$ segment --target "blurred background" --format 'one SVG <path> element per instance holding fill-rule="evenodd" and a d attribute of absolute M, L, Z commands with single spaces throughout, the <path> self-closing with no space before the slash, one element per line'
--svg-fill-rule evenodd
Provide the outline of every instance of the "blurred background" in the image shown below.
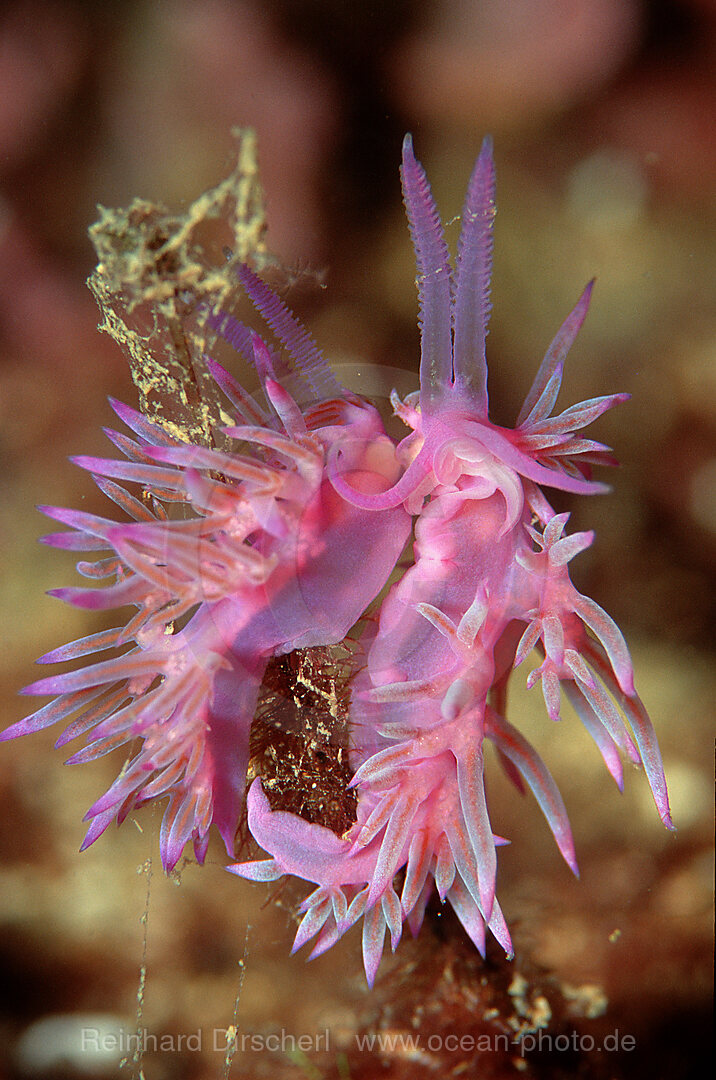
<path fill-rule="evenodd" d="M 622 460 L 611 496 L 574 503 L 572 528 L 596 527 L 597 542 L 575 567 L 575 583 L 610 611 L 633 646 L 638 685 L 660 735 L 678 833 L 663 832 L 642 775 L 629 773 L 622 797 L 572 721 L 550 726 L 533 696 L 515 691 L 512 718 L 531 729 L 562 790 L 573 821 L 583 879 L 571 881 L 533 804 L 505 790 L 497 777 L 489 794 L 496 828 L 514 841 L 501 855 L 498 891 L 521 957 L 553 975 L 559 986 L 596 985 L 610 1001 L 601 1025 L 634 1035 L 635 1050 L 612 1058 L 605 1076 L 694 1076 L 710 1017 L 713 652 L 713 572 L 716 547 L 716 7 L 714 0 L 365 0 L 25 0 L 0 6 L 0 614 L 3 726 L 24 714 L 16 689 L 36 677 L 33 658 L 98 626 L 42 593 L 74 579 L 70 558 L 36 543 L 45 530 L 37 502 L 104 510 L 89 477 L 66 462 L 68 453 L 107 453 L 100 426 L 112 422 L 106 395 L 136 402 L 125 359 L 110 339 L 97 333 L 98 311 L 84 283 L 95 263 L 86 232 L 101 205 L 119 208 L 138 195 L 180 211 L 233 167 L 233 125 L 256 129 L 268 227 L 267 246 L 283 267 L 284 293 L 334 363 L 405 370 L 404 390 L 416 385 L 418 350 L 413 258 L 400 197 L 398 166 L 402 135 L 411 130 L 454 248 L 467 178 L 485 132 L 494 136 L 499 189 L 489 354 L 492 419 L 511 424 L 547 345 L 588 279 L 598 277 L 590 313 L 569 361 L 560 405 L 618 390 L 633 398 L 600 421 L 597 432 Z M 435 958 L 448 940 L 468 950 L 466 939 L 427 927 L 418 948 L 404 942 L 372 997 L 364 987 L 356 933 L 309 967 L 288 954 L 300 892 L 249 886 L 224 874 L 221 848 L 168 882 L 158 865 L 158 814 L 146 810 L 79 857 L 83 814 L 117 767 L 112 761 L 64 770 L 52 731 L 1 747 L 0 768 L 0 1077 L 115 1075 L 116 1061 L 61 1054 L 80 1016 L 97 1013 L 110 1030 L 136 1026 L 137 994 L 143 995 L 141 1024 L 153 1033 L 207 1032 L 235 1023 L 247 1031 L 332 1032 L 328 1055 L 244 1054 L 231 1076 L 421 1076 L 434 1062 L 350 1051 L 356 1027 L 383 1024 L 405 989 L 399 964 L 445 977 Z M 225 1076 L 222 1052 L 151 1055 L 144 1064 L 146 1078 Z M 566 1065 L 535 1056 L 526 1075 L 557 1076 Z M 515 1064 L 493 1058 L 479 1075 L 512 1076 Z"/>

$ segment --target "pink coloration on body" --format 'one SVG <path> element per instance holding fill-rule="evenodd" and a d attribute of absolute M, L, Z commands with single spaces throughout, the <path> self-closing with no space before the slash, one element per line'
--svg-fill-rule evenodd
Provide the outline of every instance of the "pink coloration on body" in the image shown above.
<path fill-rule="evenodd" d="M 396 450 L 405 470 L 393 486 L 377 495 L 357 491 L 347 473 L 346 443 L 332 446 L 327 467 L 337 491 L 353 505 L 380 513 L 403 504 L 416 517 L 414 563 L 385 598 L 363 671 L 355 681 L 351 714 L 353 785 L 358 791 L 357 822 L 342 839 L 291 814 L 272 811 L 257 779 L 248 796 L 250 830 L 272 859 L 232 867 L 241 876 L 266 880 L 291 872 L 319 886 L 305 901 L 295 948 L 318 935 L 312 957 L 326 950 L 362 915 L 364 966 L 370 984 L 377 970 L 387 929 L 395 949 L 405 918 L 416 933 L 433 889 L 452 906 L 476 947 L 484 954 L 486 926 L 510 954 L 510 936 L 495 895 L 497 837 L 493 834 L 484 789 L 484 740 L 493 742 L 511 780 L 532 789 L 569 867 L 578 870 L 564 803 L 541 757 L 503 714 L 507 678 L 536 646 L 544 657 L 527 684 L 540 680 L 548 715 L 559 720 L 561 688 L 566 692 L 621 788 L 621 751 L 645 768 L 663 822 L 672 828 L 662 765 L 652 726 L 634 690 L 632 665 L 624 639 L 609 615 L 570 584 L 567 563 L 593 541 L 593 533 L 563 534 L 569 514 L 556 514 L 538 485 L 587 494 L 606 490 L 589 477 L 592 464 L 613 464 L 608 448 L 575 433 L 627 395 L 593 399 L 550 417 L 560 386 L 565 357 L 586 314 L 592 286 L 587 287 L 547 351 L 514 430 L 497 427 L 488 419 L 486 343 L 494 209 L 494 171 L 490 142 L 485 141 L 467 190 L 456 272 L 453 276 L 440 222 L 424 172 L 414 157 L 409 136 L 403 146 L 402 189 L 417 257 L 422 350 L 420 392 L 401 402 L 394 394 L 394 410 L 413 430 Z M 398 872 L 405 871 L 400 895 L 393 886 Z"/>
<path fill-rule="evenodd" d="M 342 391 L 307 333 L 247 267 L 239 274 L 247 291 L 283 343 L 314 403 L 303 411 L 273 375 L 273 356 L 260 338 L 232 320 L 217 318 L 219 328 L 247 350 L 259 371 L 270 411 L 261 410 L 223 368 L 210 361 L 211 371 L 233 407 L 238 425 L 226 431 L 249 449 L 228 453 L 184 443 L 126 406 L 113 402 L 114 411 L 138 438 L 107 432 L 130 462 L 78 457 L 74 462 L 90 471 L 101 490 L 134 520 L 121 524 L 82 512 L 46 507 L 44 513 L 76 530 L 49 535 L 44 542 L 72 550 L 102 552 L 102 559 L 77 564 L 81 575 L 110 580 L 108 587 L 58 589 L 53 594 L 79 607 L 100 611 L 131 604 L 138 610 L 127 625 L 75 642 L 42 657 L 42 663 L 70 660 L 128 646 L 121 653 L 78 670 L 33 682 L 23 693 L 57 695 L 52 702 L 5 731 L 0 738 L 12 738 L 73 717 L 57 745 L 89 732 L 87 745 L 68 759 L 70 763 L 89 761 L 140 738 L 142 748 L 127 760 L 115 783 L 90 809 L 85 848 L 111 824 L 150 799 L 169 796 L 160 834 L 164 868 L 172 870 L 190 839 L 200 862 L 205 856 L 210 825 L 215 822 L 231 855 L 242 804 L 249 753 L 249 732 L 268 658 L 297 649 L 340 642 L 386 582 L 409 536 L 410 518 L 401 507 L 379 515 L 346 502 L 326 479 L 325 458 L 332 445 L 348 438 L 349 474 L 364 491 L 380 490 L 399 473 L 393 447 L 374 408 Z M 175 503 L 192 512 L 192 518 L 169 518 L 166 508 Z M 114 481 L 141 485 L 142 502 Z"/>
<path fill-rule="evenodd" d="M 311 957 L 322 953 L 362 917 L 365 976 L 373 983 L 387 930 L 395 949 L 405 920 L 416 934 L 433 891 L 450 903 L 472 941 L 484 955 L 487 928 L 511 955 L 510 934 L 495 895 L 499 837 L 493 832 L 484 787 L 485 742 L 492 742 L 510 780 L 533 792 L 566 862 L 577 873 L 575 850 L 564 804 L 544 761 L 505 714 L 507 680 L 535 648 L 543 658 L 526 682 L 540 682 L 548 716 L 558 721 L 563 689 L 621 789 L 623 757 L 644 767 L 663 823 L 672 828 L 661 758 L 651 723 L 635 691 L 631 659 L 620 630 L 606 612 L 572 586 L 567 565 L 594 540 L 591 532 L 564 534 L 569 515 L 554 512 L 542 487 L 590 495 L 608 490 L 591 478 L 591 466 L 615 464 L 608 448 L 579 432 L 626 394 L 594 398 L 553 416 L 565 359 L 588 310 L 590 284 L 550 344 L 513 430 L 497 426 L 488 417 L 486 344 L 495 205 L 492 148 L 486 139 L 469 183 L 455 272 L 427 180 L 406 136 L 402 167 L 403 192 L 417 260 L 421 339 L 421 390 L 392 406 L 411 431 L 397 446 L 387 437 L 375 408 L 339 387 L 312 339 L 276 296 L 245 266 L 239 274 L 242 285 L 288 355 L 271 349 L 245 326 L 220 313 L 208 321 L 258 369 L 268 408 L 259 407 L 221 366 L 208 362 L 236 417 L 227 433 L 244 447 L 228 453 L 185 443 L 125 405 L 112 406 L 136 437 L 107 433 L 129 461 L 79 458 L 104 493 L 132 519 L 122 524 L 82 512 L 47 507 L 45 513 L 73 529 L 45 538 L 57 547 L 102 554 L 98 561 L 77 563 L 80 574 L 110 582 L 103 588 L 60 589 L 55 594 L 75 605 L 99 611 L 131 604 L 138 610 L 126 625 L 81 640 L 44 656 L 41 662 L 73 660 L 113 650 L 113 656 L 34 683 L 25 693 L 56 695 L 53 701 L 2 734 L 6 739 L 67 720 L 58 745 L 87 734 L 87 745 L 68 760 L 87 761 L 139 739 L 113 786 L 89 809 L 88 845 L 116 820 L 153 798 L 168 798 L 161 833 L 162 862 L 171 870 L 190 839 L 201 861 L 213 821 L 232 855 L 247 770 L 250 728 L 268 660 L 293 650 L 341 642 L 367 611 L 393 572 L 414 522 L 413 562 L 389 591 L 361 641 L 352 682 L 350 784 L 357 794 L 356 822 L 342 835 L 271 805 L 258 778 L 247 796 L 249 830 L 270 859 L 234 864 L 233 873 L 267 882 L 289 873 L 312 883 L 293 949 L 316 937 Z M 115 483 L 139 485 L 142 500 Z"/>

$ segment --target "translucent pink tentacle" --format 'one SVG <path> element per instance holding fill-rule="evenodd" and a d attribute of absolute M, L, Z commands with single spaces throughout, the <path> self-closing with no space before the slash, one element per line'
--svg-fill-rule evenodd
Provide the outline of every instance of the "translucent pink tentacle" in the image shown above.
<path fill-rule="evenodd" d="M 491 140 L 488 136 L 484 141 L 470 180 L 463 212 L 462 228 L 458 251 L 457 278 L 454 311 L 454 377 L 457 384 L 469 388 L 471 404 L 479 416 L 486 417 L 488 408 L 487 389 L 487 369 L 485 347 L 490 309 L 490 279 L 492 267 L 493 237 L 493 225 L 495 214 L 495 175 Z"/>
<path fill-rule="evenodd" d="M 517 419 L 517 426 L 531 423 L 549 414 L 554 406 L 561 383 L 564 361 L 585 319 L 589 306 L 594 279 L 587 285 L 573 309 L 567 317 L 549 346 Z"/>
<path fill-rule="evenodd" d="M 411 135 L 406 135 L 403 144 L 401 175 L 405 205 L 417 262 L 421 341 L 421 400 L 424 411 L 452 381 L 451 304 L 451 273 L 447 248 L 440 220 L 424 170 L 414 156 Z"/>
<path fill-rule="evenodd" d="M 316 399 L 343 395 L 343 389 L 335 378 L 313 338 L 277 295 L 245 264 L 237 269 L 238 277 L 254 305 L 266 321 L 276 336 L 282 343 L 295 363 L 297 371 L 308 383 Z"/>

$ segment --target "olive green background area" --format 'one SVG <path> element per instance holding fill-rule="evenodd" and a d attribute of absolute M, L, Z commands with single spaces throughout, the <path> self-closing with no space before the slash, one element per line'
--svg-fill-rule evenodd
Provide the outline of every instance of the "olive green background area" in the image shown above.
<path fill-rule="evenodd" d="M 574 564 L 574 582 L 615 616 L 632 648 L 638 687 L 660 735 L 677 833 L 663 831 L 642 773 L 627 767 L 621 795 L 568 707 L 559 725 L 547 720 L 538 688 L 527 693 L 523 668 L 516 672 L 507 714 L 537 746 L 560 786 L 571 817 L 582 877 L 577 882 L 562 862 L 535 802 L 514 792 L 490 759 L 488 800 L 495 830 L 512 842 L 499 853 L 498 895 L 514 936 L 518 959 L 508 968 L 493 947 L 483 965 L 447 910 L 432 907 L 417 942 L 406 932 L 394 959 L 386 952 L 374 992 L 365 988 L 357 930 L 315 963 L 288 957 L 302 885 L 254 886 L 225 873 L 226 854 L 214 840 L 203 869 L 189 862 L 168 880 L 158 864 L 159 806 L 142 810 L 79 856 L 84 813 L 117 773 L 122 757 L 66 769 L 52 730 L 0 748 L 0 1077 L 21 1078 L 33 1023 L 72 1014 L 172 1038 L 203 1031 L 203 1048 L 146 1049 L 146 1080 L 219 1080 L 227 1071 L 212 1034 L 223 1027 L 259 1037 L 235 1056 L 230 1076 L 354 1080 L 432 1075 L 640 1077 L 693 1075 L 710 1017 L 712 899 L 713 569 L 716 552 L 715 362 L 716 88 L 710 63 L 716 43 L 716 16 L 707 0 L 606 0 L 549 4 L 388 0 L 381 5 L 322 0 L 135 0 L 129 3 L 26 0 L 5 5 L 0 16 L 0 672 L 4 724 L 20 719 L 28 703 L 15 692 L 39 675 L 33 658 L 104 624 L 43 594 L 76 581 L 71 556 L 36 543 L 48 525 L 33 508 L 40 502 L 110 512 L 88 476 L 66 462 L 67 454 L 109 454 L 101 427 L 115 424 L 106 395 L 137 404 L 122 351 L 96 328 L 101 316 L 84 282 L 95 266 L 86 231 L 102 205 L 125 208 L 137 196 L 181 212 L 230 173 L 235 160 L 234 125 L 256 128 L 274 285 L 314 333 L 326 355 L 353 388 L 382 397 L 415 389 L 418 354 L 413 258 L 400 198 L 398 167 L 402 135 L 411 130 L 455 249 L 466 182 L 485 131 L 493 133 L 498 180 L 493 313 L 488 341 L 492 417 L 512 424 L 546 346 L 590 277 L 597 277 L 590 313 L 569 359 L 559 406 L 619 390 L 633 396 L 593 427 L 624 464 L 608 474 L 612 495 L 555 502 L 572 513 L 570 530 L 595 528 L 598 539 Z M 631 1035 L 635 1046 L 617 1052 L 533 1051 L 520 1073 L 518 1050 L 446 1050 L 445 1036 L 536 1026 L 551 1011 L 553 1032 Z M 421 1047 L 358 1048 L 355 1034 L 421 1034 Z M 265 1038 L 282 1030 L 300 1037 L 330 1032 L 329 1045 L 271 1049 Z M 215 354 L 254 390 L 256 379 L 225 346 Z M 78 1076 L 68 1064 L 34 1076 Z"/>

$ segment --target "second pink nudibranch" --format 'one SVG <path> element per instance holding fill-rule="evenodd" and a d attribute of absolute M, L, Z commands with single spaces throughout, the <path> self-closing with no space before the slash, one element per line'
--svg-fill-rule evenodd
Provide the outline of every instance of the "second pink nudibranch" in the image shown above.
<path fill-rule="evenodd" d="M 569 581 L 568 562 L 593 541 L 593 533 L 564 534 L 568 514 L 556 514 L 540 487 L 590 494 L 609 490 L 591 479 L 591 466 L 615 463 L 608 448 L 577 433 L 627 394 L 591 399 L 551 417 L 560 387 L 565 357 L 586 315 L 592 288 L 589 284 L 547 350 L 514 430 L 497 427 L 488 417 L 486 350 L 494 216 L 494 168 L 490 141 L 485 140 L 468 186 L 456 270 L 452 270 L 440 221 L 425 174 L 406 136 L 401 172 L 407 216 L 416 253 L 421 341 L 420 392 L 403 401 L 393 394 L 394 410 L 413 431 L 396 448 L 404 469 L 396 483 L 377 494 L 357 490 L 347 473 L 346 443 L 332 446 L 327 467 L 336 490 L 351 504 L 378 513 L 402 505 L 415 516 L 414 562 L 384 600 L 376 630 L 367 644 L 367 666 L 355 681 L 351 713 L 353 785 L 358 791 L 357 822 L 342 839 L 291 814 L 271 811 L 257 779 L 249 794 L 249 826 L 271 861 L 236 864 L 234 873 L 266 881 L 289 872 L 318 886 L 305 902 L 295 947 L 317 936 L 311 956 L 321 953 L 362 916 L 364 965 L 369 983 L 377 971 L 386 930 L 395 949 L 405 919 L 416 933 L 433 890 L 450 903 L 477 948 L 484 953 L 487 927 L 510 954 L 510 936 L 495 896 L 498 836 L 493 832 L 484 787 L 484 743 L 493 742 L 511 780 L 532 790 L 566 862 L 576 874 L 576 856 L 565 806 L 544 761 L 504 714 L 509 674 L 537 647 L 544 658 L 527 683 L 540 681 L 549 718 L 558 720 L 563 689 L 621 788 L 621 754 L 645 768 L 663 824 L 672 827 L 661 759 L 651 723 L 635 691 L 630 655 L 617 625 L 595 602 L 580 594 Z"/>

